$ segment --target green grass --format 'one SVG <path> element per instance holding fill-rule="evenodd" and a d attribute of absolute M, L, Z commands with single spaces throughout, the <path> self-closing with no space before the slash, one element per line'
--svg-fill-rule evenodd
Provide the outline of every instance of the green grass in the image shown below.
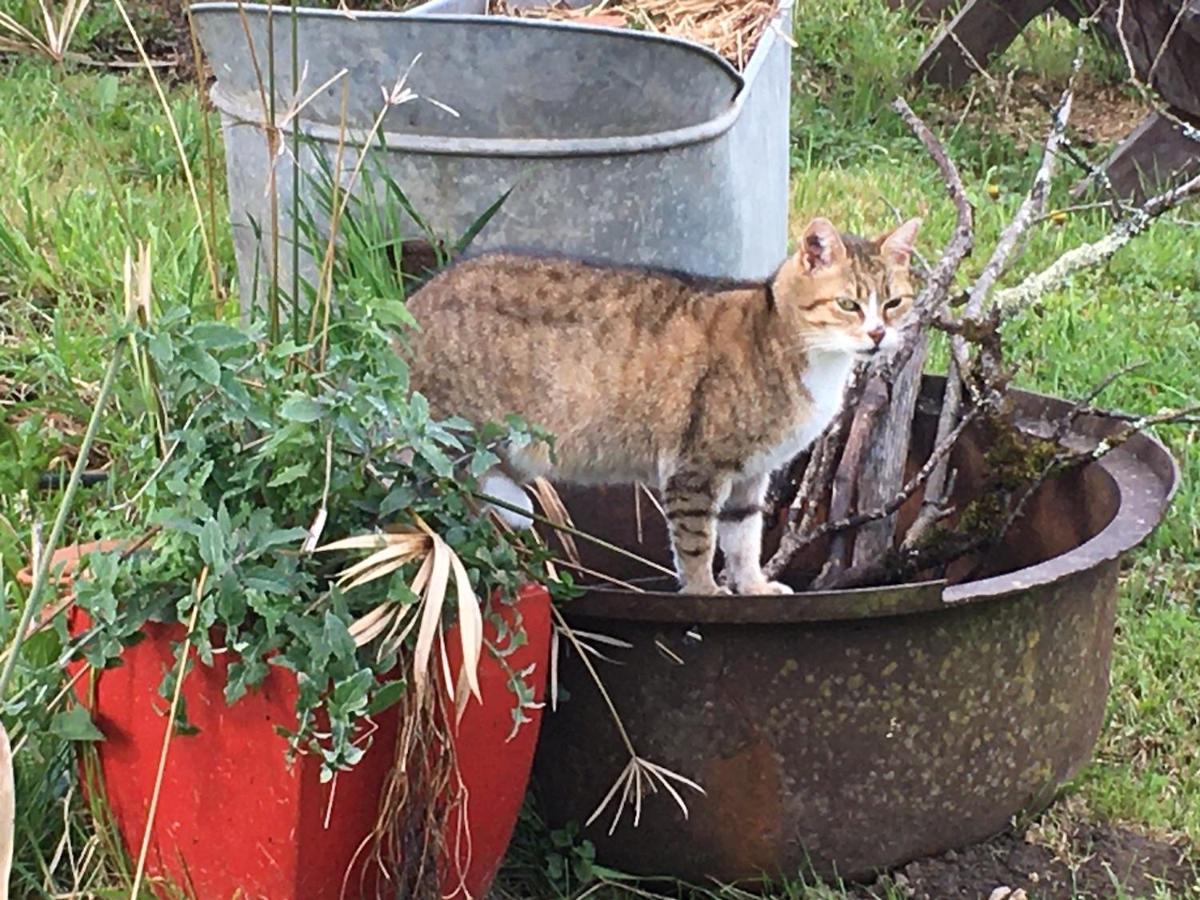
<path fill-rule="evenodd" d="M 35 57 L 0 60 L 0 399 L 0 599 L 6 599 L 0 629 L 9 634 L 20 593 L 11 579 L 28 557 L 32 523 L 49 521 L 57 497 L 33 490 L 40 473 L 71 455 L 111 347 L 110 335 L 121 308 L 121 271 L 124 249 L 140 239 L 152 247 L 158 302 L 209 302 L 198 226 L 161 109 L 143 74 L 114 75 L 91 67 L 58 67 Z M 1037 143 L 1045 117 L 1019 86 L 1030 82 L 1053 95 L 1067 78 L 1076 38 L 1063 24 L 1035 24 L 992 71 L 1019 73 L 1009 102 L 985 86 L 953 96 L 904 84 L 928 34 L 878 0 L 837 3 L 798 0 L 794 62 L 793 147 L 793 229 L 819 213 L 848 229 L 872 234 L 895 223 L 893 210 L 926 216 L 920 246 L 932 258 L 949 233 L 954 216 L 932 165 L 887 104 L 901 91 L 946 139 L 977 208 L 978 249 L 965 274 L 981 268 L 991 244 L 1018 204 L 1037 161 Z M 1178 831 L 1200 841 L 1200 458 L 1196 425 L 1161 429 L 1180 461 L 1183 484 L 1165 525 L 1134 558 L 1123 584 L 1108 722 L 1095 759 L 1070 788 L 1098 818 Z M 1020 385 L 1068 396 L 1080 394 L 1117 367 L 1140 361 L 1144 366 L 1107 390 L 1103 403 L 1136 413 L 1200 401 L 1200 232 L 1179 217 L 1161 223 L 1121 252 L 1106 271 L 1081 276 L 1006 329 Z M 75 874 L 92 887 L 122 883 L 109 864 L 73 865 L 61 842 L 68 836 L 76 857 L 91 838 L 71 776 L 69 746 L 48 735 L 32 735 L 19 756 L 17 895 L 38 896 L 76 889 Z M 1033 229 L 1026 254 L 1007 282 L 1045 265 L 1064 247 L 1102 235 L 1109 224 L 1101 212 L 1083 211 Z M 201 108 L 190 84 L 171 87 L 171 102 L 192 165 L 204 169 Z M 1101 87 L 1119 93 L 1120 63 L 1096 44 L 1087 44 L 1081 105 Z M 123 385 L 101 437 L 102 454 L 137 426 L 133 386 Z M 79 46 L 103 48 L 122 41 L 109 6 L 85 20 Z M 23 670 L 20 700 L 27 705 L 47 701 L 55 692 L 31 664 Z M 779 887 L 776 897 L 838 897 L 841 891 L 798 884 Z M 218 256 L 231 287 L 232 257 L 221 204 Z M 1078 174 L 1064 164 L 1051 203 L 1070 206 L 1067 190 Z M 47 637 L 31 650 L 51 663 L 58 647 Z M 103 488 L 86 495 L 92 505 L 115 499 Z M 0 0 L 0 10 L 26 9 L 25 0 Z M 535 847 L 525 863 L 541 865 Z"/>

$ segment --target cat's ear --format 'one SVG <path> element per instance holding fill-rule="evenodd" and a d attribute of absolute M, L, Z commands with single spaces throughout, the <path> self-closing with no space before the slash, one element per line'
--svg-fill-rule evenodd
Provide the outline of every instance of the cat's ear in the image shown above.
<path fill-rule="evenodd" d="M 895 265 L 908 266 L 915 244 L 916 237 L 923 220 L 919 218 L 912 218 L 905 222 L 889 233 L 883 235 L 876 239 L 875 243 L 879 253 L 888 261 Z"/>
<path fill-rule="evenodd" d="M 829 267 L 845 259 L 846 249 L 837 230 L 830 221 L 824 218 L 814 218 L 803 232 L 797 254 L 804 272 L 810 273 Z"/>

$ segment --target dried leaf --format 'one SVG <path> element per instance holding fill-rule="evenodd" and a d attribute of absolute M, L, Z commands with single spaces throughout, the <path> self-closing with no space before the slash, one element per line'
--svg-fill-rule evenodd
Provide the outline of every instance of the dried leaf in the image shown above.
<path fill-rule="evenodd" d="M 478 668 L 482 652 L 483 638 L 483 620 L 478 600 L 471 585 L 467 571 L 458 556 L 451 553 L 451 561 L 454 572 L 456 585 L 456 598 L 458 606 L 458 621 L 462 650 L 462 666 L 459 677 L 465 679 L 471 694 L 478 700 L 482 700 L 478 677 Z M 458 709 L 458 715 L 461 719 L 462 709 Z"/>
<path fill-rule="evenodd" d="M 450 574 L 449 547 L 436 535 L 430 532 L 433 542 L 431 553 L 433 564 L 425 597 L 413 660 L 413 672 L 414 686 L 418 698 L 422 697 L 428 681 L 428 668 L 434 640 L 439 625 Z"/>

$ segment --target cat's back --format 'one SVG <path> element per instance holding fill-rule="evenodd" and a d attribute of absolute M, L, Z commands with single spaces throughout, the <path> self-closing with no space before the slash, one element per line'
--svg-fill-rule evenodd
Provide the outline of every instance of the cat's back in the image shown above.
<path fill-rule="evenodd" d="M 633 321 L 647 308 L 676 307 L 689 293 L 689 286 L 681 279 L 668 274 L 564 257 L 527 255 L 515 253 L 494 253 L 463 260 L 435 277 L 409 299 L 408 308 L 417 320 L 429 327 L 442 320 L 450 321 L 496 319 L 509 321 L 519 327 L 562 327 L 625 318 Z"/>

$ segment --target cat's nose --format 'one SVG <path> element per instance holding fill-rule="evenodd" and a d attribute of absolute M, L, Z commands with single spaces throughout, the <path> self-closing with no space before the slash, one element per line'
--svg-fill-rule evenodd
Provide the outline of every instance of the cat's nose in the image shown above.
<path fill-rule="evenodd" d="M 886 333 L 886 328 L 882 325 L 876 325 L 867 332 L 868 337 L 870 337 L 877 348 L 880 345 Z"/>

